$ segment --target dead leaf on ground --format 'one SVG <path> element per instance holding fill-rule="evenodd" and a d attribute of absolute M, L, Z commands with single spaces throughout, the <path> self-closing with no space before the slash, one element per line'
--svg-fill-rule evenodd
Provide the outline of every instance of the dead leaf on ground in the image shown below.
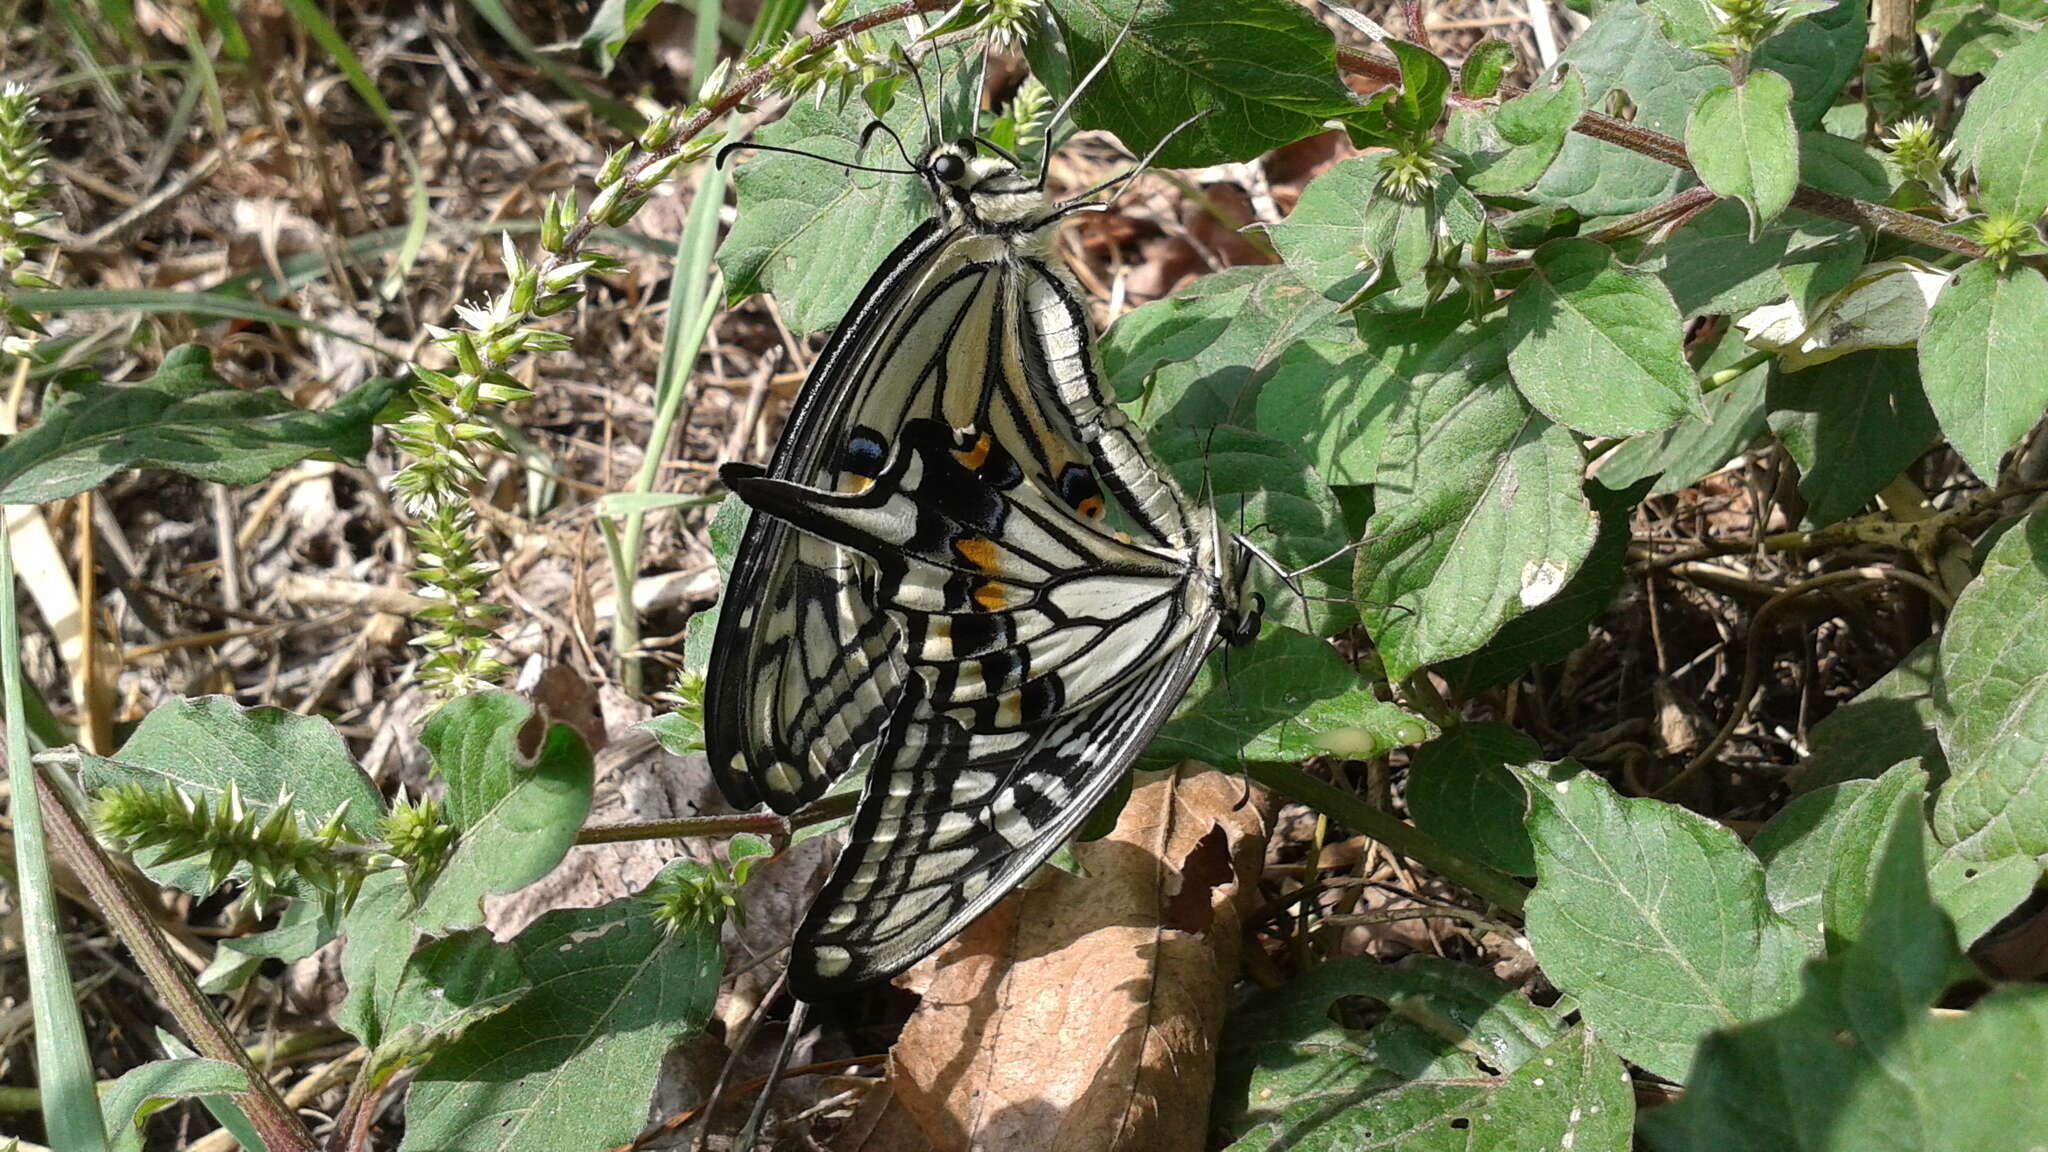
<path fill-rule="evenodd" d="M 1241 780 L 1193 764 L 1140 782 L 1110 837 L 1075 848 L 1087 878 L 1050 871 L 992 911 L 938 957 L 935 972 L 890 1058 L 893 1096 L 939 1152 L 969 1149 L 1132 1151 L 1200 1148 L 1205 1141 L 1216 1044 L 1238 963 L 1241 917 L 1253 901 L 1264 852 L 1267 809 L 1258 795 L 1247 805 Z"/>

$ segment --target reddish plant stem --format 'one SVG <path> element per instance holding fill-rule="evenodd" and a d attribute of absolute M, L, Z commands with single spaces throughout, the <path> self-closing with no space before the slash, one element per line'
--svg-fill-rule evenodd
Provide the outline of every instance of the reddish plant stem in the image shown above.
<path fill-rule="evenodd" d="M 1945 233 L 1937 222 L 1881 205 L 1856 200 L 1800 184 L 1791 204 L 1815 214 L 1870 228 L 1928 246 L 1980 259 L 1986 254 L 1983 247 L 1965 238 Z M 1682 141 L 1595 111 L 1585 111 L 1572 130 L 1623 147 L 1679 169 L 1692 170 Z M 1337 53 L 1342 69 L 1389 84 L 1400 83 L 1398 64 L 1341 45 Z M 1523 94 L 1525 90 L 1503 83 L 1498 90 L 1503 101 Z M 1454 94 L 1452 101 L 1468 104 L 1480 103 Z"/>
<path fill-rule="evenodd" d="M 173 953 L 148 914 L 138 906 L 135 894 L 122 882 L 105 853 L 61 788 L 54 787 L 39 771 L 37 781 L 50 840 L 64 854 L 108 925 L 114 930 L 198 1054 L 242 1069 L 250 1088 L 231 1097 L 272 1152 L 315 1152 L 315 1141 L 232 1033 Z"/>

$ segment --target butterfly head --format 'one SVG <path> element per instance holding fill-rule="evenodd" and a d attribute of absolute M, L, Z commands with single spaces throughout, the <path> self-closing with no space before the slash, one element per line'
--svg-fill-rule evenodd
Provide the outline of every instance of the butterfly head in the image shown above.
<path fill-rule="evenodd" d="M 1006 231 L 1037 226 L 1051 214 L 1047 198 L 1035 179 L 1025 174 L 1016 158 L 982 141 L 966 138 L 933 147 L 917 167 L 948 223 L 992 231 Z"/>

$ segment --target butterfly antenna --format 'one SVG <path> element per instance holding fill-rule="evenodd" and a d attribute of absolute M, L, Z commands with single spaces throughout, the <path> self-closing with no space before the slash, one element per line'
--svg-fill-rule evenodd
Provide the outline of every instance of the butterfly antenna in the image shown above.
<path fill-rule="evenodd" d="M 1045 122 L 1045 148 L 1036 187 L 1042 191 L 1049 175 L 1050 159 L 1059 126 L 1089 87 L 1106 67 L 1133 28 L 1139 14 L 1145 6 L 1144 0 L 1139 0 L 1103 54 L 1055 109 Z"/>
<path fill-rule="evenodd" d="M 1062 214 L 1102 208 L 1118 199 L 1136 178 L 1152 167 L 1154 160 L 1182 131 L 1209 115 L 1210 110 L 1204 109 L 1183 121 L 1167 133 L 1140 159 L 1130 168 L 1095 185 L 1066 201 L 1058 210 Z M 1090 199 L 1098 193 L 1110 188 L 1114 189 L 1102 204 L 1093 204 Z"/>
<path fill-rule="evenodd" d="M 927 154 L 943 140 L 942 128 L 927 88 L 922 79 L 922 61 L 912 61 L 908 52 L 899 46 L 897 50 L 907 67 L 919 94 L 921 112 L 927 128 L 927 137 L 923 151 Z M 939 60 L 938 82 L 943 93 L 943 61 Z M 935 46 L 926 56 L 937 57 L 937 50 Z"/>
<path fill-rule="evenodd" d="M 741 150 L 787 154 L 838 166 L 846 170 L 896 175 L 920 175 L 914 165 L 905 169 L 891 169 L 854 163 L 802 150 L 742 140 L 727 144 L 718 151 L 715 162 L 722 167 L 733 152 Z M 876 125 L 880 125 L 879 121 L 869 129 L 870 134 Z M 867 134 L 863 135 L 862 144 L 866 142 Z"/>
<path fill-rule="evenodd" d="M 796 1041 L 802 1032 L 810 1005 L 807 1001 L 796 999 L 791 1013 L 784 1039 L 747 1122 L 732 1147 L 737 1152 L 753 1152 L 757 1145 L 760 1131 L 765 1119 L 772 1095 L 788 1066 Z"/>
<path fill-rule="evenodd" d="M 911 158 L 902 139 L 895 129 L 882 120 L 877 119 L 871 122 L 863 131 L 860 141 L 860 147 L 864 149 L 875 134 L 882 133 L 890 137 L 909 170 L 909 174 L 922 175 L 922 170 L 916 161 Z"/>

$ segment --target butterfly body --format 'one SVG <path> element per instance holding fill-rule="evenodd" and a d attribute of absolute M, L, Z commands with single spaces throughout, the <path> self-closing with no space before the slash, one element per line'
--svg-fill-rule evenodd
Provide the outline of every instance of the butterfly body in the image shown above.
<path fill-rule="evenodd" d="M 807 1000 L 899 971 L 951 936 L 1026 877 L 1081 824 L 1169 715 L 1219 635 L 1241 639 L 1258 610 L 1238 571 L 1226 570 L 1212 517 L 1162 470 L 1100 385 L 1088 318 L 1073 284 L 1049 253 L 1052 228 L 1074 207 L 1054 204 L 1008 160 L 981 156 L 965 141 L 935 148 L 918 167 L 938 208 L 879 268 L 812 369 L 769 467 L 725 466 L 725 481 L 755 512 L 737 556 L 707 680 L 707 748 L 729 799 L 790 811 L 813 799 L 865 754 L 871 765 L 846 850 L 799 931 L 790 967 L 793 990 Z"/>

